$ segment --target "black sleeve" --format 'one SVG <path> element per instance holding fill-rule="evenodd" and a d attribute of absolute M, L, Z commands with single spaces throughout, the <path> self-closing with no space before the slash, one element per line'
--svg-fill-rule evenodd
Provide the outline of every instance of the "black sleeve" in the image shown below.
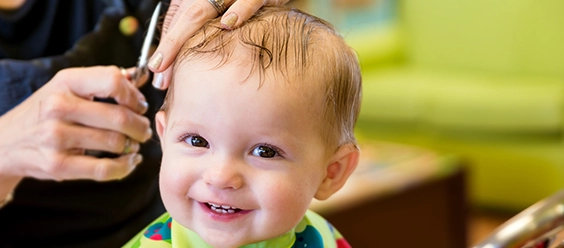
<path fill-rule="evenodd" d="M 20 60 L 4 59 L 0 60 L 0 97 L 0 115 L 2 115 L 24 100 L 50 80 L 59 70 L 70 67 L 79 67 L 101 65 L 115 65 L 125 67 L 135 66 L 140 50 L 146 22 L 150 16 L 154 6 L 149 3 L 155 1 L 141 1 L 135 10 L 128 11 L 126 6 L 115 5 L 105 8 L 94 30 L 80 38 L 71 49 L 61 55 L 24 61 Z M 136 33 L 131 36 L 126 36 L 119 31 L 119 22 L 127 15 L 134 15 L 139 20 L 139 27 Z"/>
<path fill-rule="evenodd" d="M 158 183 L 158 174 L 162 155 L 156 134 L 153 138 L 141 146 L 143 161 L 127 178 L 101 183 L 89 180 L 70 180 L 61 182 L 26 178 L 17 187 L 14 200 L 0 211 L 0 247 L 99 247 L 120 247 L 149 223 L 165 211 L 159 196 Z M 70 45 L 51 56 L 29 60 L 0 59 L 0 114 L 4 113 L 18 104 L 46 83 L 61 69 L 71 67 L 101 65 L 113 65 L 130 67 L 136 64 L 140 51 L 142 38 L 155 5 L 149 5 L 144 2 L 155 0 L 140 0 L 139 5 L 131 5 L 131 12 L 118 7 L 103 8 L 101 17 L 84 32 Z M 162 101 L 165 91 L 157 91 L 148 83 L 140 89 L 146 97 L 150 107 L 145 116 L 152 120 Z M 119 30 L 119 22 L 125 15 L 133 15 L 139 19 L 139 29 L 134 36 L 124 36 Z"/>
<path fill-rule="evenodd" d="M 39 59 L 31 61 L 25 61 L 5 59 L 0 60 L 0 89 L 0 115 L 2 115 L 23 101 L 52 77 L 47 68 L 46 65 L 49 61 L 48 59 Z"/>

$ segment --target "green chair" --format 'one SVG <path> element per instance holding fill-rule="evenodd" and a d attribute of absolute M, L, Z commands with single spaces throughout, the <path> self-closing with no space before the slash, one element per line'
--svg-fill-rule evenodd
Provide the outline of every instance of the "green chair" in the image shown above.
<path fill-rule="evenodd" d="M 564 187 L 564 0 L 405 0 L 400 1 L 386 1 L 382 6 L 393 12 L 393 17 L 379 24 L 348 25 L 343 33 L 351 46 L 358 52 L 363 72 L 363 102 L 357 128 L 360 137 L 411 144 L 460 155 L 468 161 L 471 202 L 477 206 L 506 210 L 519 211 Z M 354 9 L 347 14 L 354 16 Z"/>

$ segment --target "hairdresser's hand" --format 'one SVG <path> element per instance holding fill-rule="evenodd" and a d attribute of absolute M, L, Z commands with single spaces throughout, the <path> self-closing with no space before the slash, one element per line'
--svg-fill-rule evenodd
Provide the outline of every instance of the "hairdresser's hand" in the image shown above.
<path fill-rule="evenodd" d="M 18 178 L 29 177 L 54 180 L 79 179 L 90 179 L 102 181 L 122 178 L 129 174 L 142 159 L 141 155 L 137 154 L 140 142 L 148 140 L 151 136 L 150 121 L 142 115 L 147 109 L 146 99 L 116 66 L 77 68 L 62 70 L 49 82 L 19 105 L 0 117 L 0 178 Z M 84 150 L 100 150 L 124 155 L 115 158 L 98 158 L 84 154 Z M 91 101 L 94 97 L 115 99 L 118 104 Z M 123 154 L 128 136 L 130 139 L 129 154 Z"/>
<path fill-rule="evenodd" d="M 172 0 L 166 15 L 163 26 L 163 31 L 160 43 L 149 62 L 149 67 L 155 74 L 153 81 L 154 87 L 160 89 L 167 89 L 170 82 L 171 76 L 171 71 L 170 66 L 173 62 L 182 46 L 190 37 L 205 24 L 205 22 L 218 16 L 218 12 L 208 0 Z M 278 6 L 286 3 L 290 0 L 224 0 L 227 10 L 223 15 L 221 21 L 223 28 L 230 29 L 237 27 L 243 22 L 247 20 L 262 6 Z"/>

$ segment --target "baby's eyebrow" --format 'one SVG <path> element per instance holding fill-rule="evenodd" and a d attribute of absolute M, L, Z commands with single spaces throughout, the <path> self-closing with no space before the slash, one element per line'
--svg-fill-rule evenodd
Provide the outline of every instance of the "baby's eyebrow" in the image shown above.
<path fill-rule="evenodd" d="M 187 118 L 180 118 L 178 119 L 174 119 L 170 125 L 170 128 L 168 129 L 172 130 L 180 128 L 184 128 L 187 126 L 198 129 L 205 128 L 205 126 L 201 124 L 195 122 Z"/>
<path fill-rule="evenodd" d="M 170 126 L 169 130 L 174 131 L 176 129 L 181 129 L 182 125 L 183 127 L 182 122 L 180 122 L 177 120 L 173 120 L 173 121 L 170 125 Z"/>

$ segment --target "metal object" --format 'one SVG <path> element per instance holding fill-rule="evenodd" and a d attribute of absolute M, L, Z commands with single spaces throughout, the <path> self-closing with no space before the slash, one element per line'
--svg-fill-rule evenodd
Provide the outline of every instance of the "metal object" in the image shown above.
<path fill-rule="evenodd" d="M 506 222 L 496 229 L 492 234 L 477 245 L 472 248 L 522 248 L 559 247 L 563 247 L 558 234 L 564 231 L 564 189 L 534 204 Z"/>
<path fill-rule="evenodd" d="M 124 148 L 124 149 L 122 153 L 123 154 L 129 154 L 131 151 L 131 139 L 128 137 L 127 136 L 125 141 Z"/>
<path fill-rule="evenodd" d="M 159 2 L 156 7 L 153 13 L 151 18 L 147 33 L 143 42 L 140 56 L 138 62 L 137 67 L 132 76 L 132 80 L 136 85 L 140 85 L 140 80 L 149 73 L 148 64 L 150 46 L 154 38 L 156 28 L 158 19 L 161 9 L 161 2 Z"/>
<path fill-rule="evenodd" d="M 215 8 L 219 15 L 223 15 L 226 9 L 224 2 L 224 0 L 208 0 L 209 3 Z"/>

